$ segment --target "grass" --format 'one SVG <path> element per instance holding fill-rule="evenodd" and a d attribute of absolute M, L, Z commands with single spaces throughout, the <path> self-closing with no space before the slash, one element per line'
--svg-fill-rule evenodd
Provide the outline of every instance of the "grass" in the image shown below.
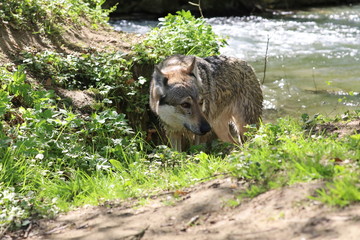
<path fill-rule="evenodd" d="M 319 179 L 328 182 L 325 188 L 318 191 L 318 195 L 314 198 L 331 205 L 343 206 L 359 200 L 359 195 L 360 188 L 358 180 L 360 175 L 359 167 L 360 165 L 360 143 L 357 139 L 358 134 L 339 139 L 331 135 L 321 134 L 312 134 L 302 128 L 306 126 L 297 123 L 294 119 L 280 119 L 278 125 L 268 124 L 267 127 L 262 126 L 259 132 L 249 144 L 251 148 L 250 152 L 244 151 L 238 154 L 243 160 L 239 169 L 235 169 L 233 173 L 242 175 L 251 180 L 256 181 L 244 195 L 252 197 L 265 191 L 270 189 L 293 184 L 299 182 L 304 182 Z M 347 185 L 347 188 L 341 188 L 342 185 Z M 342 164 L 346 160 L 348 164 Z M 269 135 L 274 137 L 269 139 Z M 343 192 L 339 193 L 340 188 Z"/>

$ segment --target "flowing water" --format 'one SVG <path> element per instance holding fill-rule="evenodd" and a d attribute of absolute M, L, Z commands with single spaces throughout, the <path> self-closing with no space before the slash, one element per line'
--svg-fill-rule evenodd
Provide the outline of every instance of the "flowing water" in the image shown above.
<path fill-rule="evenodd" d="M 271 120 L 281 116 L 290 115 L 298 117 L 303 113 L 311 115 L 318 113 L 327 116 L 332 116 L 350 110 L 360 109 L 360 5 L 352 6 L 314 9 L 292 13 L 280 13 L 272 18 L 265 18 L 256 16 L 242 17 L 211 18 L 207 21 L 212 25 L 215 32 L 228 38 L 229 45 L 220 50 L 222 54 L 241 58 L 249 62 L 255 69 L 259 79 L 263 83 L 265 119 Z M 132 32 L 145 33 L 158 23 L 154 21 L 121 21 L 111 21 L 115 29 Z M 266 70 L 264 79 L 265 57 L 267 57 Z"/>

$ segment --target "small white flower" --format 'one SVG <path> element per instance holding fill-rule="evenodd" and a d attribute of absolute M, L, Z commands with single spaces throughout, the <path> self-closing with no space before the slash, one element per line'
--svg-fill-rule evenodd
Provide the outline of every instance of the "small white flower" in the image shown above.
<path fill-rule="evenodd" d="M 40 160 L 44 159 L 44 155 L 41 153 L 37 154 L 35 157 L 35 159 L 39 159 Z"/>

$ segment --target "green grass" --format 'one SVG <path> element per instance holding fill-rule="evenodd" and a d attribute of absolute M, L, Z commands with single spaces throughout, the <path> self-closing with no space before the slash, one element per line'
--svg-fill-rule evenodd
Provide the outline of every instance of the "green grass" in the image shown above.
<path fill-rule="evenodd" d="M 235 176 L 241 176 L 255 183 L 242 195 L 252 197 L 270 189 L 290 185 L 299 182 L 305 182 L 320 179 L 328 182 L 326 189 L 319 190 L 318 200 L 328 203 L 331 202 L 325 197 L 334 198 L 333 204 L 342 206 L 344 202 L 349 203 L 359 200 L 358 195 L 360 188 L 357 183 L 360 175 L 359 169 L 360 163 L 360 143 L 357 133 L 340 139 L 333 135 L 319 134 L 311 134 L 305 129 L 306 125 L 294 119 L 279 119 L 278 124 L 268 124 L 262 125 L 260 129 L 239 153 L 231 154 L 228 158 L 237 163 L 232 171 Z M 346 181 L 351 183 L 348 187 L 343 189 L 344 193 L 339 193 L 344 200 L 337 199 L 335 192 L 340 189 L 341 184 L 345 184 Z M 334 159 L 345 160 L 349 163 L 343 165 Z M 353 117 L 358 118 L 360 113 L 355 113 Z M 319 123 L 323 120 L 319 119 Z"/>
<path fill-rule="evenodd" d="M 327 183 L 326 187 L 317 191 L 317 196 L 311 198 L 317 200 L 333 206 L 338 206 L 343 207 L 355 202 L 360 202 L 360 176 L 359 172 L 355 173 L 346 173 L 342 172 L 331 182 Z"/>

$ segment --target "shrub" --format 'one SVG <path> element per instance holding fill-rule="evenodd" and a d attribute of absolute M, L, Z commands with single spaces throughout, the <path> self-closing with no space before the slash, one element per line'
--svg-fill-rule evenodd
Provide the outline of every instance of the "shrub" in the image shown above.
<path fill-rule="evenodd" d="M 220 47 L 226 45 L 226 40 L 215 34 L 212 29 L 212 26 L 206 22 L 204 18 L 196 18 L 191 15 L 190 11 L 186 11 L 182 10 L 177 12 L 177 15 L 168 14 L 165 18 L 161 18 L 160 21 L 159 27 L 154 28 L 146 37 L 143 42 L 135 46 L 134 48 L 136 55 L 135 59 L 139 61 L 148 61 L 152 63 L 156 63 L 161 61 L 166 57 L 174 54 L 195 55 L 202 57 L 214 55 L 218 55 Z"/>

